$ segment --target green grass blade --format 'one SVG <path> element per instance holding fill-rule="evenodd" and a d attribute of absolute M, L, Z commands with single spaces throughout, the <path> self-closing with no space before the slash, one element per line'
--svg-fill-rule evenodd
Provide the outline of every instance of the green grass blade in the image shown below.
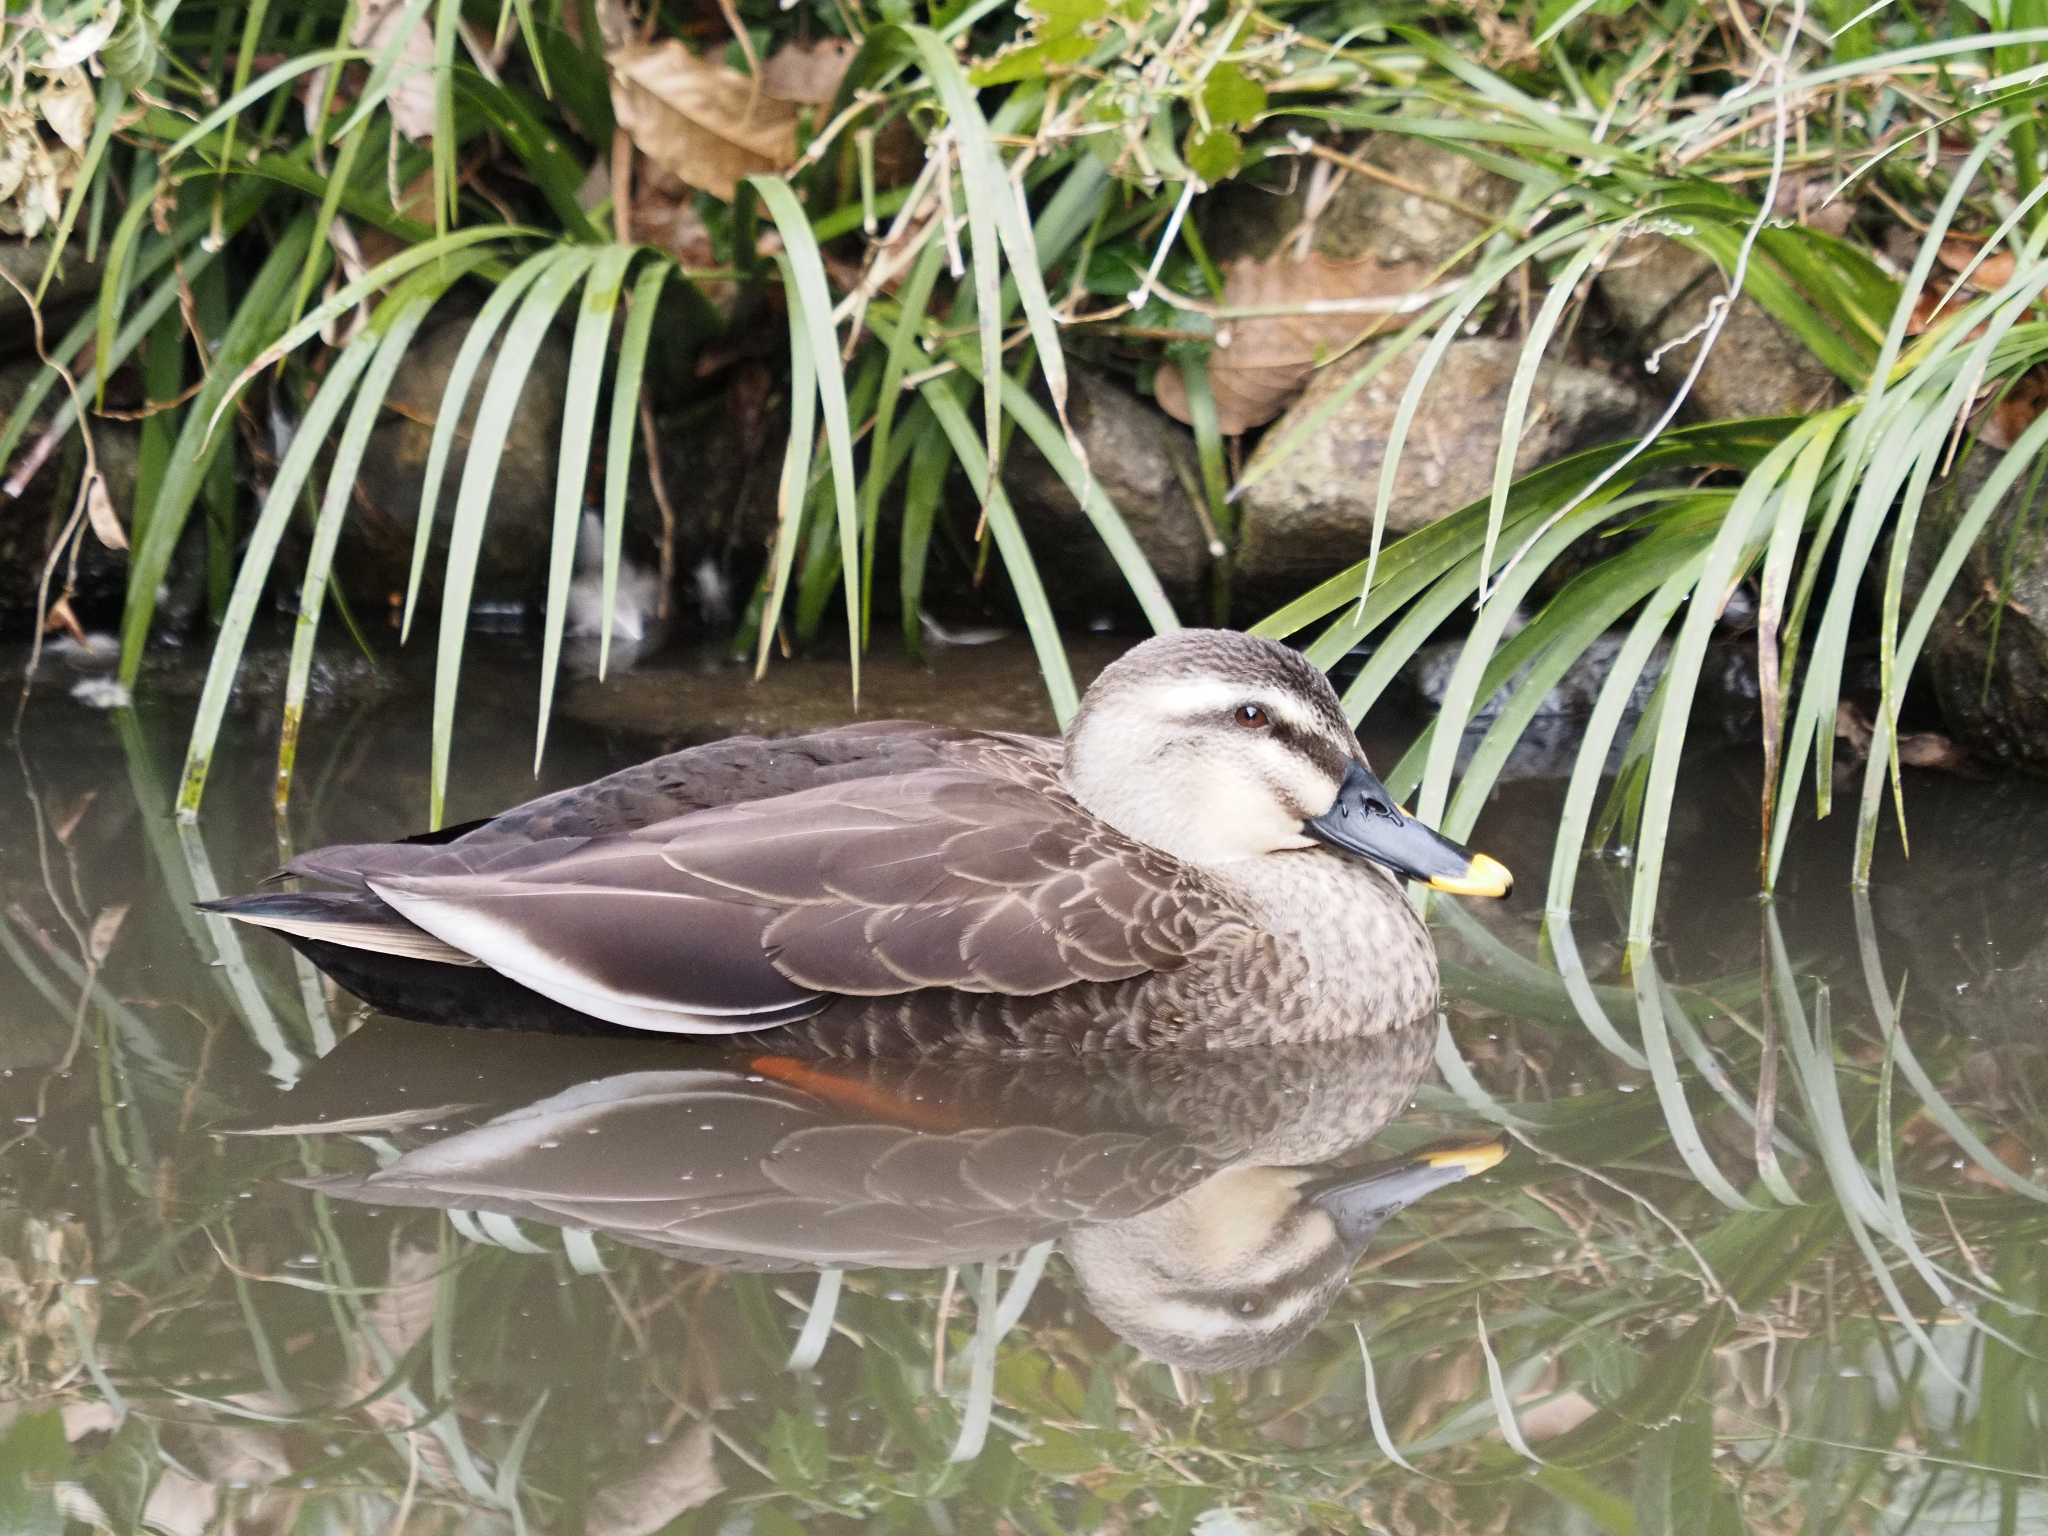
<path fill-rule="evenodd" d="M 117 223 L 108 247 L 97 299 L 95 333 L 95 358 L 111 357 L 119 317 L 130 291 L 130 269 L 135 247 L 146 224 L 155 195 L 156 179 L 152 174 L 146 187 L 138 187 L 137 193 Z M 95 408 L 104 408 L 106 377 L 111 370 L 101 369 L 94 394 Z"/>
<path fill-rule="evenodd" d="M 261 346 L 282 305 L 310 237 L 311 217 L 307 215 L 292 221 L 250 283 L 215 353 L 213 378 L 188 410 L 157 505 L 151 509 L 145 530 L 132 552 L 122 627 L 121 682 L 132 688 L 139 671 L 157 594 L 188 513 L 214 455 L 219 452 L 224 439 L 207 444 L 206 420 L 233 376 Z"/>
<path fill-rule="evenodd" d="M 434 696 L 430 778 L 430 821 L 435 828 L 443 823 L 454 714 L 477 562 L 502 451 L 537 352 L 564 301 L 587 273 L 599 252 L 589 247 L 565 247 L 549 253 L 506 328 L 504 341 L 481 399 L 456 498 L 443 581 Z"/>
<path fill-rule="evenodd" d="M 810 332 L 794 302 L 787 305 L 791 355 L 790 423 L 778 491 L 778 527 L 771 563 L 771 584 L 761 612 L 756 653 L 755 678 L 764 675 L 786 597 L 801 532 L 815 438 L 817 402 L 816 371 Z M 778 252 L 785 287 L 794 290 L 795 278 Z"/>
<path fill-rule="evenodd" d="M 240 562 L 229 605 L 214 643 L 188 746 L 175 809 L 182 819 L 196 816 L 201 803 L 213 753 L 240 661 L 280 540 L 332 426 L 375 353 L 378 339 L 367 331 L 341 353 L 309 403 L 256 520 Z"/>
<path fill-rule="evenodd" d="M 411 37 L 434 0 L 406 0 L 404 8 L 392 25 L 385 45 L 375 56 L 362 93 L 346 119 L 336 127 L 331 137 L 339 138 L 359 128 L 387 99 L 399 81 L 394 78 L 397 67 Z"/>
<path fill-rule="evenodd" d="M 1568 919 L 1579 864 L 1584 853 L 1595 802 L 1614 740 L 1656 643 L 1697 581 L 1697 569 L 1687 567 L 1674 572 L 1639 613 L 1608 671 L 1577 750 L 1553 847 L 1553 858 L 1546 898 L 1546 913 Z"/>
<path fill-rule="evenodd" d="M 456 221 L 459 191 L 456 175 L 457 138 L 454 105 L 454 76 L 457 34 L 461 21 L 461 0 L 439 0 L 433 32 L 435 125 L 431 148 L 436 235 L 445 236 Z"/>
<path fill-rule="evenodd" d="M 894 332 L 886 337 L 886 351 L 869 451 L 869 471 L 861 487 L 862 587 L 862 648 L 869 643 L 872 609 L 872 573 L 881 501 L 889 477 L 877 473 L 874 466 L 889 462 L 896 414 L 903 394 L 902 382 L 912 363 L 922 355 L 918 345 L 930 299 L 944 256 L 944 241 L 934 228 L 898 295 Z"/>
<path fill-rule="evenodd" d="M 401 621 L 401 641 L 408 639 L 423 579 L 441 488 L 473 382 L 505 321 L 524 294 L 562 253 L 553 247 L 530 256 L 498 283 L 475 316 L 450 368 L 436 415 L 422 482 L 422 495 L 416 520 L 414 549 Z M 479 439 L 473 428 L 470 449 L 473 454 Z"/>
<path fill-rule="evenodd" d="M 41 303 L 58 268 L 79 214 L 89 195 L 106 184 L 98 173 L 127 95 L 127 87 L 110 75 L 101 84 L 95 110 L 94 127 L 85 151 L 72 173 L 75 179 L 50 238 L 49 255 L 35 291 L 35 302 Z"/>
<path fill-rule="evenodd" d="M 987 467 L 978 494 L 986 501 L 994 497 L 1000 447 L 1001 323 L 1001 254 L 1006 241 L 999 227 L 1000 210 L 1006 208 L 1016 217 L 1015 193 L 989 137 L 987 123 L 948 46 L 926 28 L 904 25 L 897 29 L 917 54 L 942 105 L 956 145 L 969 232 L 968 257 L 980 345 L 979 374 L 982 383 L 986 450 L 981 458 Z M 1048 356 L 1040 356 L 1049 380 L 1061 365 L 1056 339 Z M 1063 373 L 1059 397 L 1064 395 Z"/>
<path fill-rule="evenodd" d="M 1481 568 L 1491 572 L 1507 504 L 1517 453 L 1526 422 L 1528 405 L 1548 344 L 1586 271 L 1608 250 L 1613 237 L 1603 234 L 1590 240 L 1560 270 L 1528 330 L 1510 386 L 1495 465 Z"/>
<path fill-rule="evenodd" d="M 604 544 L 601 597 L 602 632 L 599 644 L 599 678 L 604 678 L 607 668 L 634 432 L 640 403 L 642 381 L 653 328 L 664 285 L 675 269 L 667 260 L 645 265 L 633 288 L 619 342 L 606 447 L 603 514 Z"/>
<path fill-rule="evenodd" d="M 1642 827 L 1638 840 L 1628 937 L 1641 962 L 1650 942 L 1671 809 L 1692 702 L 1716 621 L 1732 583 L 1762 550 L 1762 534 L 1778 486 L 1806 444 L 1808 429 L 1803 427 L 1790 434 L 1744 482 L 1708 552 L 1663 677 L 1667 695 L 1651 759 Z"/>
<path fill-rule="evenodd" d="M 1079 707 L 1078 694 L 1051 609 L 1033 559 L 1013 511 L 1000 485 L 989 478 L 987 460 L 946 380 L 939 379 L 922 386 L 923 397 L 952 444 L 954 454 L 971 477 L 990 487 L 986 506 L 988 521 L 1024 615 L 1059 726 L 1064 729 Z"/>
<path fill-rule="evenodd" d="M 851 418 L 838 353 L 839 343 L 822 256 L 801 205 L 787 184 L 775 176 L 753 176 L 748 181 L 761 198 L 783 239 L 789 283 L 785 297 L 805 327 L 813 357 L 831 467 L 845 588 L 853 697 L 858 701 L 860 677 L 859 530 Z"/>
<path fill-rule="evenodd" d="M 602 248 L 590 268 L 572 341 L 558 463 L 547 595 L 543 626 L 543 650 L 533 772 L 538 774 L 546 740 L 566 618 L 567 601 L 580 522 L 603 368 L 603 354 L 610 341 L 612 322 L 636 247 L 617 245 Z M 603 603 L 599 622 L 608 638 L 612 619 L 612 606 Z"/>
<path fill-rule="evenodd" d="M 540 233 L 523 227 L 496 225 L 458 233 L 402 250 L 336 291 L 309 314 L 294 323 L 235 375 L 233 381 L 219 398 L 207 422 L 209 432 L 218 416 L 249 381 L 321 332 L 328 325 L 373 293 L 380 291 L 427 263 L 442 260 L 475 245 Z"/>
<path fill-rule="evenodd" d="M 363 60 L 370 56 L 359 50 L 350 48 L 329 48 L 293 57 L 276 66 L 243 89 L 236 92 L 200 120 L 158 156 L 160 164 L 168 166 L 206 137 L 243 115 L 253 105 L 276 88 L 312 71 Z"/>
<path fill-rule="evenodd" d="M 899 568 L 901 623 L 906 647 L 913 656 L 922 655 L 922 595 L 932 531 L 951 463 L 950 443 L 942 427 L 925 409 L 912 418 L 915 437 L 905 484 L 899 540 Z"/>
<path fill-rule="evenodd" d="M 414 336 L 434 305 L 459 278 L 485 258 L 473 253 L 417 276 L 385 300 L 363 334 L 377 343 L 375 355 L 363 376 L 335 451 L 308 555 L 294 631 L 280 733 L 275 790 L 276 802 L 281 810 L 290 788 L 323 602 L 327 593 L 334 552 L 349 510 L 357 474 L 396 371 L 404 361 Z"/>
<path fill-rule="evenodd" d="M 325 248 L 341 200 L 350 183 L 356 160 L 364 139 L 365 130 L 359 127 L 343 137 L 316 218 L 313 246 L 315 252 Z M 316 280 L 318 267 L 309 255 L 309 260 L 303 268 L 292 296 L 289 317 L 295 321 L 303 312 Z"/>

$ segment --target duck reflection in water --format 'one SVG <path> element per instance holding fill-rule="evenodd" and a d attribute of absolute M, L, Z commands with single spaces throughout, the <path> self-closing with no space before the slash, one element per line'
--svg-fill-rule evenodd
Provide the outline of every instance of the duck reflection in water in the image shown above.
<path fill-rule="evenodd" d="M 1103 1053 L 1057 1061 L 828 1060 L 734 1053 L 641 1040 L 521 1038 L 514 1052 L 489 1031 L 443 1031 L 374 1018 L 287 1096 L 289 1120 L 263 1129 L 299 1133 L 380 1131 L 400 1151 L 376 1172 L 307 1181 L 325 1194 L 375 1205 L 467 1209 L 587 1231 L 705 1265 L 753 1271 L 939 1267 L 1000 1257 L 1057 1239 L 1089 1306 L 1116 1334 L 1164 1363 L 1212 1372 L 1281 1358 L 1322 1318 L 1383 1221 L 1427 1193 L 1491 1167 L 1503 1154 L 1499 1142 L 1451 1146 L 1378 1161 L 1355 1156 L 1403 1108 L 1429 1062 L 1434 1015 L 1369 1039 L 1203 1053 Z"/>

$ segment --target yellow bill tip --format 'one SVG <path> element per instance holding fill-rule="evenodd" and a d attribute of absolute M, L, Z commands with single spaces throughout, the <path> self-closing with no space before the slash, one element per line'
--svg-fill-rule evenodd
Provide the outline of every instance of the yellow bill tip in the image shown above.
<path fill-rule="evenodd" d="M 1429 882 L 1432 889 L 1456 895 L 1499 898 L 1507 896 L 1513 888 L 1513 877 L 1504 865 L 1484 854 L 1474 854 L 1462 875 L 1434 877 Z"/>
<path fill-rule="evenodd" d="M 1502 1161 L 1508 1153 L 1505 1141 L 1497 1140 L 1477 1144 L 1437 1149 L 1423 1154 L 1423 1161 L 1432 1167 L 1461 1167 L 1468 1178 L 1487 1171 Z"/>

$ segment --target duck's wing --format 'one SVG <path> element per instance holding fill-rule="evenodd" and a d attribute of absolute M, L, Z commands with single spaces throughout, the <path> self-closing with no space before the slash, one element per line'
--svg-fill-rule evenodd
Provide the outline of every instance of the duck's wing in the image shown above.
<path fill-rule="evenodd" d="M 936 726 L 916 721 L 867 722 L 789 738 L 734 737 L 657 757 L 585 784 L 544 795 L 450 834 L 445 831 L 395 843 L 333 845 L 303 853 L 285 865 L 285 873 L 361 888 L 377 873 L 416 872 L 419 845 L 501 850 L 563 838 L 592 838 L 633 832 L 695 812 L 789 795 L 828 785 L 952 766 L 1009 778 L 1059 766 L 1064 748 L 1057 740 Z"/>
<path fill-rule="evenodd" d="M 536 992 L 609 1022 L 686 1033 L 759 1029 L 805 1017 L 835 996 L 887 996 L 931 987 L 1024 997 L 1175 968 L 1214 946 L 1257 942 L 1257 930 L 1228 894 L 1193 869 L 1123 836 L 1085 812 L 1047 771 L 1038 781 L 943 767 L 884 779 L 862 779 L 705 811 L 615 837 L 554 839 L 513 848 L 418 848 L 411 869 L 372 874 L 368 885 L 412 924 Z"/>

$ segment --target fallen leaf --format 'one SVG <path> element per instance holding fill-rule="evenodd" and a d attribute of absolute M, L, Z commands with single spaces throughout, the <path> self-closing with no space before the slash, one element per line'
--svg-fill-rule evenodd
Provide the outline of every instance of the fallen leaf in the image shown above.
<path fill-rule="evenodd" d="M 2036 1172 L 2036 1160 L 2027 1145 L 2014 1132 L 2006 1131 L 2001 1133 L 1990 1142 L 1989 1149 L 1996 1158 L 2008 1168 L 2023 1177 L 2030 1177 Z M 2006 1186 L 1995 1175 L 1972 1161 L 1961 1171 L 1963 1181 L 1998 1191 Z"/>
<path fill-rule="evenodd" d="M 96 799 L 98 790 L 88 790 L 66 811 L 57 820 L 52 830 L 60 845 L 69 847 L 78 827 Z"/>
<path fill-rule="evenodd" d="M 72 70 L 44 85 L 37 103 L 44 120 L 63 142 L 74 151 L 84 151 L 91 134 L 95 116 L 95 94 L 90 82 L 82 70 Z"/>
<path fill-rule="evenodd" d="M 1851 753 L 1859 759 L 1867 755 L 1873 735 L 1872 725 L 1861 709 L 1851 701 L 1843 700 L 1838 703 L 1835 727 L 1835 737 L 1846 744 Z"/>
<path fill-rule="evenodd" d="M 87 635 L 71 607 L 67 597 L 60 595 L 50 605 L 45 616 L 43 626 L 45 632 L 62 632 L 82 646 L 89 644 Z"/>
<path fill-rule="evenodd" d="M 759 82 L 725 66 L 695 56 L 680 42 L 671 38 L 653 46 L 630 45 L 610 52 L 611 92 L 616 119 L 642 155 L 680 181 L 730 202 L 745 176 L 780 171 L 795 158 L 797 108 L 767 93 Z"/>
<path fill-rule="evenodd" d="M 1920 732 L 1900 736 L 1897 746 L 1899 761 L 1904 766 L 1974 777 L 1975 768 L 1968 754 L 1945 734 L 1932 732 Z"/>
<path fill-rule="evenodd" d="M 87 517 L 94 534 L 107 549 L 119 551 L 128 549 L 129 542 L 115 510 L 103 475 L 96 473 L 89 478 L 85 490 Z"/>
<path fill-rule="evenodd" d="M 425 167 L 398 192 L 393 208 L 400 216 L 424 223 L 433 221 L 433 171 Z M 408 248 L 410 243 L 366 222 L 355 234 L 363 262 L 373 267 Z"/>
<path fill-rule="evenodd" d="M 1273 420 L 1302 393 L 1315 369 L 1398 307 L 1388 302 L 1364 308 L 1375 301 L 1395 301 L 1421 287 L 1427 274 L 1415 265 L 1383 266 L 1373 262 L 1341 263 L 1313 253 L 1302 261 L 1281 256 L 1235 262 L 1228 270 L 1220 305 L 1226 309 L 1290 309 L 1298 312 L 1233 320 L 1220 334 L 1209 358 L 1210 385 L 1223 435 L 1235 435 Z M 1185 389 L 1177 370 L 1160 369 L 1155 387 L 1159 405 L 1178 421 L 1191 423 Z"/>
<path fill-rule="evenodd" d="M 2011 447 L 2048 405 L 2048 371 L 2036 366 L 2012 382 L 2009 388 L 2001 387 L 1989 417 L 1982 423 L 1981 436 L 1985 445 L 2002 451 Z"/>
<path fill-rule="evenodd" d="M 111 950 L 129 910 L 129 903 L 116 903 L 103 908 L 94 921 L 88 936 L 88 956 L 95 966 L 102 962 Z"/>
<path fill-rule="evenodd" d="M 1978 770 L 1967 752 L 1946 735 L 1934 731 L 1900 734 L 1895 745 L 1900 766 L 1955 774 L 1964 777 L 1978 777 Z M 1874 725 L 1862 709 L 1851 701 L 1845 700 L 1838 705 L 1835 734 L 1853 757 L 1859 759 L 1867 757 L 1874 739 Z"/>
<path fill-rule="evenodd" d="M 821 106 L 830 103 L 836 96 L 846 71 L 858 49 L 851 39 L 828 37 L 807 44 L 794 42 L 783 45 L 761 65 L 761 87 L 767 94 L 789 102 Z"/>
<path fill-rule="evenodd" d="M 649 1536 L 686 1512 L 709 1501 L 724 1489 L 712 1456 L 712 1436 L 708 1424 L 698 1423 L 670 1442 L 637 1473 L 609 1483 L 592 1498 L 585 1528 L 590 1536 Z"/>
<path fill-rule="evenodd" d="M 416 142 L 431 138 L 435 129 L 434 40 L 432 22 L 423 13 L 416 17 L 402 44 L 391 79 L 394 83 L 384 103 L 394 126 L 403 136 Z M 404 20 L 405 0 L 364 0 L 351 33 L 351 46 L 379 56 Z"/>
<path fill-rule="evenodd" d="M 1970 275 L 1964 287 L 1981 292 L 1995 291 L 2010 281 L 2016 268 L 2016 259 L 2009 247 L 1989 255 Z M 1937 252 L 1938 261 L 1951 272 L 1961 272 L 1978 256 L 1983 244 L 1982 236 L 1951 236 L 1943 241 Z"/>

